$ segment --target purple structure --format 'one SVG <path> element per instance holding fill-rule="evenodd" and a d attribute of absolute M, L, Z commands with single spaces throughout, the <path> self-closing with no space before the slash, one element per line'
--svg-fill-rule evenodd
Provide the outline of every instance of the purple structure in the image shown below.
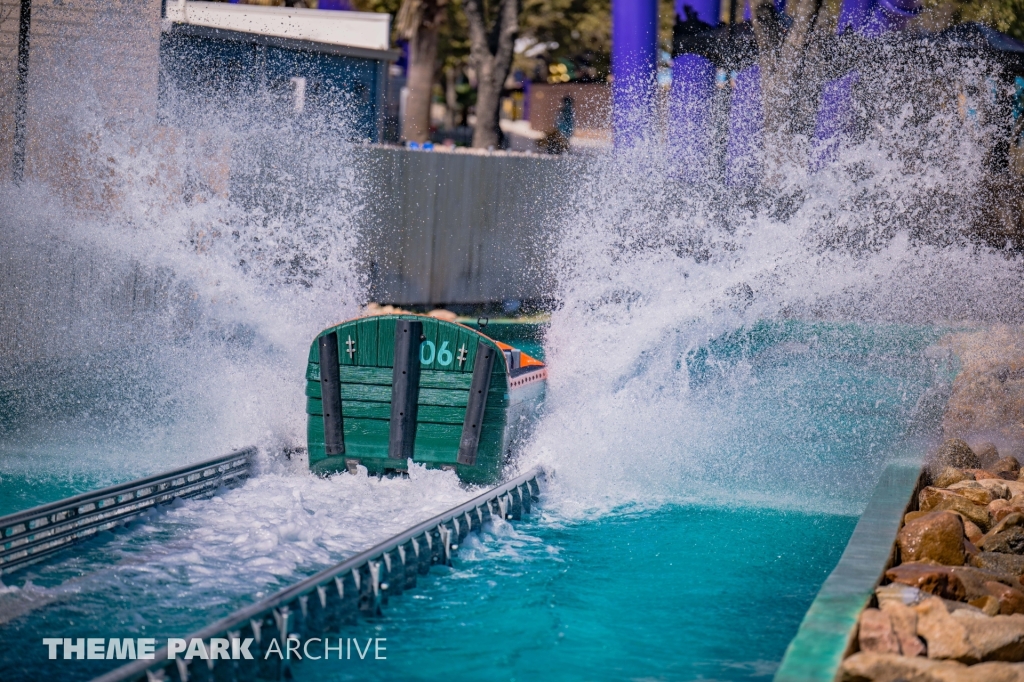
<path fill-rule="evenodd" d="M 811 151 L 810 171 L 815 172 L 836 159 L 840 146 L 846 139 L 852 126 L 853 88 L 860 79 L 859 72 L 853 71 L 838 79 L 831 81 L 824 86 L 816 122 L 813 145 Z"/>
<path fill-rule="evenodd" d="M 353 9 L 349 0 L 320 0 L 317 4 L 317 9 L 328 10 L 337 10 L 350 11 Z"/>
<path fill-rule="evenodd" d="M 861 32 L 866 25 L 872 9 L 874 5 L 874 0 L 843 0 L 839 15 L 837 33 L 841 35 L 851 30 L 857 32 Z"/>
<path fill-rule="evenodd" d="M 923 7 L 921 0 L 843 0 L 838 23 L 838 32 L 842 34 L 851 29 L 867 37 L 876 37 L 887 32 L 904 30 L 911 19 L 919 14 Z"/>
<path fill-rule="evenodd" d="M 711 105 L 714 92 L 715 67 L 707 58 L 695 54 L 683 54 L 676 57 L 673 62 L 668 117 L 668 140 L 673 157 L 682 164 L 683 176 L 690 182 L 706 177 L 711 138 Z"/>
<path fill-rule="evenodd" d="M 851 72 L 826 84 L 822 91 L 811 152 L 810 169 L 816 171 L 835 159 L 841 144 L 848 137 L 852 123 L 853 88 L 859 80 L 858 72 Z M 921 12 L 923 6 L 920 0 L 843 0 L 838 23 L 838 34 L 854 31 L 869 39 L 890 32 L 904 30 L 911 19 Z"/>
<path fill-rule="evenodd" d="M 628 145 L 636 141 L 647 128 L 652 114 L 657 62 L 658 0 L 612 0 L 612 50 L 611 61 L 613 80 L 612 86 L 613 104 L 613 127 L 616 146 Z"/>
<path fill-rule="evenodd" d="M 718 26 L 720 18 L 720 0 L 675 0 L 674 6 L 676 15 L 685 19 L 688 15 L 685 8 L 689 7 L 691 11 L 695 11 L 698 19 L 702 22 L 712 27 Z"/>
<path fill-rule="evenodd" d="M 693 182 L 707 176 L 707 165 L 710 147 L 711 104 L 714 92 L 715 65 L 704 56 L 696 54 L 677 54 L 673 60 L 671 89 L 669 95 L 668 126 L 668 140 L 673 157 L 681 163 L 684 178 Z M 680 21 L 684 19 L 700 33 L 712 29 L 719 24 L 720 0 L 676 0 L 675 7 L 677 17 Z"/>
<path fill-rule="evenodd" d="M 873 36 L 892 31 L 900 31 L 905 30 L 910 20 L 919 14 L 923 8 L 921 0 L 878 0 L 873 12 L 867 28 L 866 35 Z"/>
<path fill-rule="evenodd" d="M 763 146 L 763 110 L 760 75 L 760 67 L 756 64 L 736 74 L 729 115 L 729 135 L 727 145 L 726 180 L 728 185 L 742 187 L 752 187 L 756 185 L 760 174 L 761 158 Z"/>

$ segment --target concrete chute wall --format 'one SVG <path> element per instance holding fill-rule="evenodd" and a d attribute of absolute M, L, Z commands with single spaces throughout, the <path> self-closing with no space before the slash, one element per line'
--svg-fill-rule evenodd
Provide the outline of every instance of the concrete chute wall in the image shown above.
<path fill-rule="evenodd" d="M 508 300 L 545 299 L 552 295 L 548 262 L 554 213 L 567 194 L 565 179 L 570 176 L 569 160 L 543 156 L 424 152 L 373 147 L 360 157 L 360 170 L 371 193 L 366 202 L 362 232 L 371 299 L 396 304 L 473 304 Z"/>

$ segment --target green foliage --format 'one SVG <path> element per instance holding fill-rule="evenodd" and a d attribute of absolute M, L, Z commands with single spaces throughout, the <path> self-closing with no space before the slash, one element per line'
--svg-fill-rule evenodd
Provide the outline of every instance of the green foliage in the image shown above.
<path fill-rule="evenodd" d="M 470 47 L 467 19 L 463 10 L 461 0 L 450 0 L 447 7 L 447 18 L 440 28 L 438 49 L 439 59 L 442 70 L 450 68 L 459 69 L 463 68 L 468 62 Z"/>
<path fill-rule="evenodd" d="M 604 81 L 610 72 L 611 38 L 611 0 L 524 0 L 520 20 L 520 37 L 530 39 L 537 43 L 557 43 L 558 47 L 531 58 L 517 53 L 513 68 L 520 70 L 537 80 L 545 80 L 549 76 L 548 65 L 565 64 L 574 79 Z M 659 46 L 666 51 L 671 51 L 671 35 L 675 19 L 673 0 L 659 0 Z"/>
<path fill-rule="evenodd" d="M 954 21 L 972 21 L 984 23 L 1019 40 L 1024 41 L 1024 0 L 969 0 L 965 2 L 956 3 L 958 12 L 954 17 Z"/>
<path fill-rule="evenodd" d="M 1024 42 L 1024 0 L 924 0 L 924 11 L 916 21 L 917 28 L 930 32 L 938 32 L 958 23 L 969 22 L 982 23 Z"/>
<path fill-rule="evenodd" d="M 388 13 L 396 17 L 403 0 L 353 0 L 352 4 L 353 8 L 359 11 L 369 12 Z"/>
<path fill-rule="evenodd" d="M 604 80 L 610 71 L 611 28 L 610 23 L 610 0 L 524 0 L 520 20 L 520 44 L 558 43 L 556 47 L 528 56 L 522 52 L 516 55 L 513 64 L 513 70 L 523 71 L 529 78 L 542 81 L 548 77 L 547 65 L 562 61 L 570 62 L 578 67 L 575 75 L 594 80 Z"/>

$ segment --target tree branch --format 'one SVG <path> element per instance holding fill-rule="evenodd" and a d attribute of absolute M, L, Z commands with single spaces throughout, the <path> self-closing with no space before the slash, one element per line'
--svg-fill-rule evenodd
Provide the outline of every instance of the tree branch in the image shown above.
<path fill-rule="evenodd" d="M 465 0 L 464 9 L 467 19 L 471 50 L 471 57 L 474 61 L 485 56 L 482 52 L 486 52 L 487 38 L 486 24 L 481 4 L 481 0 Z"/>
<path fill-rule="evenodd" d="M 793 23 L 785 37 L 782 49 L 782 59 L 784 64 L 792 64 L 795 69 L 807 42 L 809 33 L 813 25 L 819 6 L 819 0 L 795 0 L 795 10 L 792 15 Z"/>
<path fill-rule="evenodd" d="M 500 28 L 497 44 L 495 51 L 496 72 L 507 74 L 512 59 L 515 39 L 519 31 L 518 19 L 519 9 L 519 0 L 501 0 L 500 25 L 495 28 Z M 502 83 L 497 85 L 501 87 Z"/>

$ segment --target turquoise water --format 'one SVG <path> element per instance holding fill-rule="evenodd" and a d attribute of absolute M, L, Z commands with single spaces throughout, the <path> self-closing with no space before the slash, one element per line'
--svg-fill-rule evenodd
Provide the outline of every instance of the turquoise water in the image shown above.
<path fill-rule="evenodd" d="M 856 521 L 853 517 L 752 510 L 673 506 L 649 512 L 622 512 L 590 522 L 561 523 L 550 517 L 518 525 L 513 532 L 468 548 L 448 575 L 433 574 L 415 590 L 394 601 L 385 618 L 344 632 L 345 637 L 386 637 L 387 660 L 306 661 L 295 668 L 298 680 L 553 680 L 768 680 L 819 586 L 838 559 Z"/>
<path fill-rule="evenodd" d="M 695 409 L 718 429 L 710 434 L 682 429 L 657 463 L 649 459 L 650 434 L 634 433 L 635 448 L 621 453 L 625 466 L 610 475 L 596 462 L 580 471 L 557 450 L 538 516 L 510 527 L 505 524 L 463 544 L 454 569 L 438 569 L 386 609 L 383 618 L 361 622 L 342 636 L 387 638 L 386 661 L 305 662 L 295 669 L 300 679 L 603 680 L 769 680 L 814 594 L 837 561 L 882 466 L 892 458 L 909 454 L 903 440 L 913 429 L 935 430 L 935 408 L 953 369 L 928 348 L 942 332 L 931 328 L 782 323 L 766 324 L 718 340 L 707 349 L 682 358 L 675 371 L 689 375 L 690 392 L 675 399 L 682 414 Z M 341 559 L 472 494 L 438 471 L 413 479 L 378 482 L 345 475 L 326 480 L 281 468 L 211 500 L 181 502 L 68 554 L 6 578 L 0 613 L 0 641 L 34 641 L 44 637 L 163 637 L 187 634 L 252 600 Z M 105 661 L 48 661 L 41 646 L 0 649 L 0 679 L 85 679 L 114 666 Z M 610 494 L 629 487 L 628 477 L 675 462 L 651 496 L 602 509 L 578 482 L 584 473 Z"/>

